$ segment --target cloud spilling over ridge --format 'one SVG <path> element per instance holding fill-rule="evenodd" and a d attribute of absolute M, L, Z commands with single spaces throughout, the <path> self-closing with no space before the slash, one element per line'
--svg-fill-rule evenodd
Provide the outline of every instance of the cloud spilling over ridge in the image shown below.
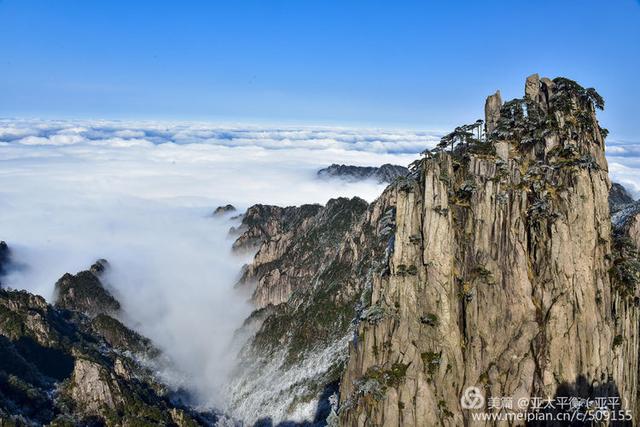
<path fill-rule="evenodd" d="M 234 223 L 228 218 L 213 218 L 210 213 L 218 205 L 232 203 L 241 210 L 255 203 L 294 205 L 305 203 L 325 203 L 330 197 L 356 195 L 372 201 L 385 187 L 375 182 L 349 183 L 316 179 L 316 170 L 335 162 L 361 165 L 408 164 L 415 156 L 408 147 L 423 150 L 425 137 L 366 131 L 295 129 L 223 129 L 197 125 L 137 125 L 109 122 L 50 122 L 4 121 L 0 129 L 0 238 L 10 243 L 16 259 L 24 266 L 3 279 L 3 284 L 39 293 L 51 301 L 54 282 L 66 272 L 74 273 L 88 267 L 96 258 L 106 257 L 112 266 L 107 282 L 124 306 L 125 322 L 158 343 L 177 367 L 160 373 L 172 383 L 194 392 L 203 406 L 224 406 L 224 397 L 218 393 L 234 359 L 228 345 L 234 332 L 251 310 L 243 296 L 234 292 L 233 285 L 244 259 L 232 256 L 227 231 Z"/>

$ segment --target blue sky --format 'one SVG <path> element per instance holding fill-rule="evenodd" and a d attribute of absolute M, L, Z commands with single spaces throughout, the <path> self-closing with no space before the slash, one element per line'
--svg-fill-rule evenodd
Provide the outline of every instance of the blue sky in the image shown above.
<path fill-rule="evenodd" d="M 525 77 L 534 72 L 551 77 L 562 75 L 598 89 L 608 104 L 601 120 L 617 140 L 638 140 L 640 87 L 640 4 L 637 0 L 529 1 L 318 1 L 251 0 L 233 1 L 142 1 L 0 0 L 0 117 L 159 119 L 342 125 L 443 129 L 481 116 L 485 96 L 499 88 L 506 98 L 521 96 Z"/>

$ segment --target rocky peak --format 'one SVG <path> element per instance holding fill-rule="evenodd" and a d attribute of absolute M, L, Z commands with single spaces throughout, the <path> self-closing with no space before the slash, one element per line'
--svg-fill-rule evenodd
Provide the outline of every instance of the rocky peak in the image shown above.
<path fill-rule="evenodd" d="M 460 397 L 467 386 L 479 387 L 485 398 L 497 396 L 554 398 L 561 397 L 621 397 L 637 415 L 638 361 L 635 332 L 639 326 L 638 310 L 633 301 L 638 298 L 637 252 L 627 249 L 621 258 L 612 253 L 612 233 L 608 202 L 609 181 L 604 150 L 605 129 L 600 128 L 594 112 L 605 104 L 597 93 L 565 78 L 547 79 L 534 75 L 527 79 L 524 98 L 501 103 L 498 93 L 486 101 L 487 135 L 474 136 L 477 123 L 459 127 L 413 167 L 412 184 L 396 189 L 393 246 L 388 258 L 389 273 L 372 277 L 372 291 L 364 306 L 368 321 L 360 322 L 341 381 L 339 417 L 343 425 L 470 425 L 471 413 L 460 406 Z"/>
<path fill-rule="evenodd" d="M 214 425 L 214 420 L 205 423 L 200 415 L 178 404 L 172 402 L 165 386 L 155 380 L 152 372 L 137 360 L 142 357 L 148 362 L 158 354 L 149 351 L 151 345 L 147 339 L 128 329 L 117 320 L 102 314 L 90 321 L 87 317 L 68 310 L 61 310 L 47 304 L 43 298 L 21 291 L 0 290 L 0 410 L 0 420 L 9 425 L 176 425 L 183 426 Z"/>
<path fill-rule="evenodd" d="M 4 241 L 0 241 L 0 277 L 7 273 L 8 266 L 10 262 L 10 250 L 8 246 Z M 2 283 L 0 280 L 0 285 Z"/>
<path fill-rule="evenodd" d="M 612 183 L 612 185 L 609 194 L 609 203 L 610 209 L 612 214 L 627 206 L 635 201 L 631 195 L 625 187 L 618 183 Z"/>
<path fill-rule="evenodd" d="M 232 248 L 234 252 L 248 252 L 256 250 L 265 241 L 276 235 L 287 231 L 295 227 L 307 219 L 317 214 L 322 207 L 321 205 L 309 204 L 298 207 L 282 207 L 270 205 L 257 204 L 250 207 L 245 213 L 242 218 L 241 225 L 230 230 L 230 234 L 238 236 L 234 242 Z"/>
<path fill-rule="evenodd" d="M 358 314 L 359 301 L 368 281 L 378 268 L 383 268 L 393 214 L 390 197 L 383 196 L 375 203 L 370 205 L 360 198 L 339 198 L 331 200 L 315 214 L 287 230 L 274 235 L 262 243 L 252 263 L 248 265 L 241 280 L 244 285 L 254 283 L 256 287 L 252 299 L 258 308 L 247 323 L 244 329 L 256 331 L 242 352 L 242 364 L 234 375 L 231 386 L 232 408 L 246 414 L 258 414 L 271 417 L 274 424 L 285 421 L 292 412 L 308 406 L 315 399 L 322 399 L 321 409 L 335 391 L 354 326 L 353 320 Z M 250 415 L 246 422 L 256 422 Z"/>
<path fill-rule="evenodd" d="M 318 269 L 323 263 L 323 257 L 335 256 L 335 248 L 332 243 L 339 242 L 358 220 L 368 205 L 365 200 L 355 197 L 351 199 L 345 198 L 330 199 L 325 207 L 313 205 L 313 210 L 304 205 L 298 208 L 289 208 L 287 215 L 281 216 L 281 210 L 274 209 L 270 210 L 278 216 L 274 220 L 283 226 L 273 230 L 274 234 L 265 235 L 265 240 L 261 243 L 252 263 L 245 268 L 237 285 L 256 284 L 252 299 L 257 308 L 261 308 L 286 302 L 293 292 L 306 288 L 312 284 L 311 278 L 318 273 Z M 301 253 L 305 255 L 304 265 L 299 265 Z M 263 217 L 267 224 L 273 221 Z"/>
<path fill-rule="evenodd" d="M 497 126 L 500 115 L 500 111 L 502 106 L 502 101 L 499 89 L 496 93 L 490 96 L 486 99 L 485 106 L 485 114 L 486 132 L 489 133 L 493 132 Z"/>
<path fill-rule="evenodd" d="M 537 73 L 527 77 L 525 84 L 525 98 L 539 102 L 539 99 L 541 87 L 540 78 Z"/>
<path fill-rule="evenodd" d="M 81 271 L 74 275 L 67 273 L 58 280 L 55 285 L 55 305 L 56 307 L 84 313 L 90 317 L 94 317 L 100 314 L 112 314 L 117 313 L 120 309 L 120 304 L 103 285 L 100 279 L 108 267 L 108 262 L 102 259 L 95 262 L 89 270 Z"/>
<path fill-rule="evenodd" d="M 219 206 L 214 210 L 213 215 L 214 217 L 218 217 L 223 216 L 229 213 L 234 212 L 237 210 L 234 205 L 228 204 L 227 205 L 223 205 Z"/>

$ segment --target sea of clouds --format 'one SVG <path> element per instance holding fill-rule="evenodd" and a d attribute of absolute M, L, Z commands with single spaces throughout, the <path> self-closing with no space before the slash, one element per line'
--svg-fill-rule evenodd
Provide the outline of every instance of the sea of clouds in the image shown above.
<path fill-rule="evenodd" d="M 123 304 L 126 323 L 158 343 L 175 365 L 175 370 L 163 372 L 168 380 L 195 393 L 203 405 L 224 406 L 224 397 L 218 394 L 234 358 L 228 347 L 234 332 L 251 310 L 244 297 L 232 290 L 240 268 L 247 259 L 231 255 L 228 228 L 235 223 L 228 217 L 214 219 L 210 214 L 217 205 L 232 203 L 242 210 L 255 203 L 286 205 L 321 203 L 338 196 L 358 196 L 370 201 L 376 198 L 385 186 L 375 182 L 350 183 L 316 178 L 316 170 L 334 163 L 374 166 L 389 163 L 408 165 L 423 149 L 435 146 L 440 136 L 437 132 L 307 127 L 218 126 L 204 123 L 173 123 L 101 121 L 53 121 L 0 119 L 0 239 L 9 243 L 19 267 L 3 280 L 3 284 L 41 294 L 52 302 L 55 281 L 66 272 L 74 273 L 87 268 L 97 258 L 107 258 L 113 266 L 108 277 L 109 286 Z M 611 177 L 627 186 L 637 196 L 640 191 L 640 144 L 613 142 L 607 146 Z"/>
<path fill-rule="evenodd" d="M 242 265 L 249 259 L 231 255 L 228 228 L 237 224 L 228 217 L 215 218 L 210 214 L 217 205 L 232 203 L 241 211 L 254 203 L 297 205 L 304 203 L 324 203 L 334 196 L 359 196 L 370 201 L 376 198 L 385 186 L 375 182 L 350 183 L 316 179 L 317 170 L 334 162 L 360 165 L 409 164 L 417 153 L 438 140 L 433 133 L 315 128 L 224 127 L 193 123 L 189 124 L 18 120 L 1 120 L 0 125 L 0 239 L 9 243 L 19 267 L 1 281 L 6 286 L 33 291 L 52 301 L 55 281 L 65 273 L 86 269 L 96 258 L 106 258 L 112 265 L 107 282 L 122 304 L 126 323 L 158 343 L 176 367 L 162 372 L 167 380 L 196 394 L 204 406 L 224 407 L 224 397 L 218 394 L 232 365 L 234 353 L 228 350 L 234 332 L 251 311 L 245 296 L 232 290 Z"/>

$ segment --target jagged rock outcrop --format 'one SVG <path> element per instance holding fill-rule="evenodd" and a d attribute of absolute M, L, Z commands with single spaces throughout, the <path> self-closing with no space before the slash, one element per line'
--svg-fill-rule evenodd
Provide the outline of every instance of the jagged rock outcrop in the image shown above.
<path fill-rule="evenodd" d="M 385 255 L 393 221 L 393 192 L 389 191 L 371 206 L 359 198 L 330 200 L 325 207 L 319 207 L 316 214 L 297 222 L 297 226 L 272 236 L 262 243 L 253 263 L 245 270 L 243 280 L 257 282 L 254 300 L 259 308 L 245 323 L 244 329 L 249 329 L 254 333 L 242 353 L 242 363 L 234 374 L 229 393 L 232 397 L 232 413 L 242 413 L 246 422 L 253 422 L 262 417 L 270 417 L 274 423 L 286 420 L 308 418 L 323 421 L 331 409 L 329 398 L 335 391 L 347 353 L 347 345 L 353 334 L 353 318 L 359 315 L 358 309 L 362 292 L 378 269 L 385 268 Z M 318 400 L 322 402 L 321 409 L 315 408 Z"/>
<path fill-rule="evenodd" d="M 81 271 L 74 275 L 67 273 L 55 283 L 55 307 L 81 312 L 91 317 L 94 317 L 100 314 L 107 314 L 112 315 L 116 313 L 120 310 L 120 304 L 103 285 L 100 278 L 108 267 L 108 262 L 102 259 L 93 264 L 89 270 Z"/>
<path fill-rule="evenodd" d="M 634 202 L 634 200 L 632 196 L 625 187 L 618 183 L 612 183 L 612 185 L 609 194 L 609 203 L 610 211 L 612 215 L 616 212 Z"/>
<path fill-rule="evenodd" d="M 250 207 L 245 213 L 242 218 L 241 225 L 230 230 L 230 235 L 238 235 L 232 246 L 233 252 L 250 252 L 258 249 L 262 243 L 270 238 L 286 231 L 294 228 L 306 219 L 317 214 L 322 206 L 313 204 L 303 205 L 299 207 L 282 207 L 270 205 L 257 204 Z"/>
<path fill-rule="evenodd" d="M 4 241 L 0 241 L 0 277 L 6 274 L 7 270 L 10 260 L 10 250 L 8 246 Z M 0 286 L 2 283 L 0 280 Z"/>
<path fill-rule="evenodd" d="M 500 110 L 502 106 L 502 101 L 499 89 L 496 93 L 488 97 L 485 103 L 485 123 L 487 132 L 490 133 L 494 131 L 498 124 L 500 116 Z"/>
<path fill-rule="evenodd" d="M 635 201 L 629 192 L 621 184 L 613 183 L 609 195 L 609 203 L 614 232 L 620 239 L 628 239 L 634 244 L 636 248 L 640 248 L 640 201 Z"/>
<path fill-rule="evenodd" d="M 477 385 L 485 397 L 552 398 L 569 389 L 581 397 L 606 396 L 621 397 L 629 409 L 637 415 L 638 335 L 637 283 L 619 284 L 621 278 L 612 273 L 612 235 L 608 201 L 609 181 L 602 134 L 594 110 L 604 104 L 598 94 L 567 79 L 540 79 L 534 75 L 527 80 L 526 98 L 501 104 L 495 94 L 487 102 L 487 139 L 460 145 L 451 151 L 436 150 L 416 164 L 412 184 L 396 194 L 395 238 L 388 274 L 374 277 L 369 309 L 381 313 L 374 322 L 361 322 L 341 381 L 339 414 L 342 426 L 382 425 L 386 426 L 461 425 L 470 423 L 470 412 L 459 405 L 464 388 Z M 497 144 L 507 147 L 500 156 Z"/>
<path fill-rule="evenodd" d="M 478 386 L 486 400 L 496 396 L 517 399 L 568 397 L 619 397 L 625 407 L 638 417 L 638 356 L 640 260 L 634 238 L 635 201 L 617 211 L 612 228 L 609 204 L 610 184 L 604 152 L 604 131 L 597 122 L 595 110 L 604 106 L 599 94 L 563 77 L 552 80 L 534 75 L 527 79 L 524 98 L 503 103 L 498 92 L 486 100 L 485 133 L 480 132 L 481 121 L 458 128 L 411 167 L 411 175 L 397 181 L 364 211 L 362 220 L 350 216 L 352 230 L 321 241 L 325 228 L 333 225 L 330 205 L 285 231 L 277 219 L 268 232 L 255 233 L 262 242 L 253 262 L 244 270 L 242 282 L 257 282 L 254 300 L 260 308 L 248 323 L 257 331 L 243 351 L 243 364 L 231 389 L 243 414 L 268 415 L 275 421 L 296 417 L 308 402 L 334 392 L 339 375 L 339 403 L 326 411 L 334 423 L 351 426 L 483 425 L 471 420 L 472 412 L 459 405 L 465 387 Z M 611 198 L 618 206 L 620 191 L 614 187 Z M 355 313 L 353 323 L 344 322 Z M 349 341 L 349 356 L 343 352 Z"/>
<path fill-rule="evenodd" d="M 70 309 L 78 306 L 82 311 L 103 301 L 104 294 L 100 292 L 73 294 L 81 298 L 80 304 L 70 300 L 72 293 L 67 293 L 65 308 L 49 305 L 43 298 L 23 291 L 0 290 L 0 423 L 11 425 L 177 425 L 182 426 L 213 425 L 215 417 L 197 413 L 173 401 L 165 386 L 155 379 L 151 370 L 140 362 L 139 358 L 149 360 L 158 354 L 149 341 L 106 314 L 99 314 L 91 320 L 82 312 Z M 88 274 L 99 274 L 105 264 L 101 262 L 94 265 Z M 91 296 L 98 299 L 91 302 Z"/>
<path fill-rule="evenodd" d="M 214 211 L 212 215 L 215 217 L 220 217 L 225 215 L 236 211 L 237 210 L 233 205 L 229 204 L 226 205 L 218 206 Z"/>
<path fill-rule="evenodd" d="M 239 281 L 239 286 L 254 282 L 256 286 L 251 300 L 257 308 L 280 304 L 288 301 L 294 291 L 300 293 L 311 287 L 323 268 L 336 257 L 336 243 L 344 240 L 361 218 L 368 205 L 364 200 L 357 198 L 350 199 L 340 198 L 330 200 L 324 208 L 303 206 L 298 208 L 290 208 L 285 223 L 288 227 L 281 227 L 279 232 L 272 234 L 261 245 L 252 263 L 245 268 Z M 311 217 L 311 212 L 318 212 Z"/>
<path fill-rule="evenodd" d="M 323 178 L 338 178 L 349 181 L 358 181 L 370 179 L 376 180 L 379 183 L 392 183 L 396 178 L 406 176 L 409 172 L 407 168 L 403 166 L 389 164 L 385 164 L 379 167 L 367 167 L 348 165 L 333 164 L 328 167 L 321 169 L 317 172 L 318 177 Z"/>

